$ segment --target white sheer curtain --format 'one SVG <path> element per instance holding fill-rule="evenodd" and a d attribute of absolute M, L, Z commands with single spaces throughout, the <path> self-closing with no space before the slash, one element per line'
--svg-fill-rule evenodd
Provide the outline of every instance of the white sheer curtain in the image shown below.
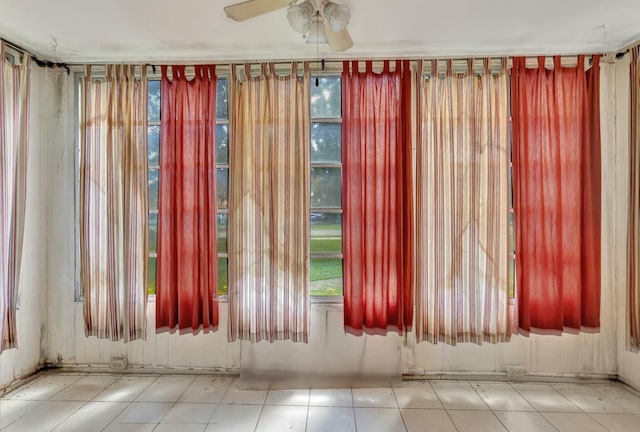
<path fill-rule="evenodd" d="M 421 141 L 417 145 L 416 250 L 417 264 L 416 316 L 415 331 L 417 341 L 442 342 L 454 345 L 458 342 L 500 342 L 510 339 L 508 284 L 509 146 L 508 76 L 504 60 L 499 71 L 490 71 L 488 60 L 484 61 L 482 73 L 477 75 L 470 60 L 464 73 L 454 72 L 452 62 L 448 61 L 444 72 L 438 73 L 438 61 L 433 60 L 430 77 L 419 81 L 421 104 Z"/>
<path fill-rule="evenodd" d="M 129 341 L 145 337 L 146 327 L 147 235 L 148 213 L 147 190 L 147 80 L 144 66 L 139 67 L 139 78 L 135 66 L 107 65 L 105 80 L 92 79 L 90 66 L 85 75 L 82 108 L 82 131 L 80 169 L 80 248 L 84 309 L 85 331 L 87 336 Z"/>
<path fill-rule="evenodd" d="M 263 64 L 259 77 L 251 77 L 249 65 L 245 66 L 244 80 L 236 75 L 233 65 L 230 83 L 230 97 L 234 118 L 231 136 L 229 218 L 228 232 L 235 234 L 228 239 L 229 263 L 229 340 L 271 341 L 289 339 L 295 342 L 307 342 L 309 322 L 309 238 L 310 76 L 307 64 L 302 78 L 297 76 L 297 64 L 293 62 L 291 73 L 286 76 L 276 76 L 273 64 Z"/>
<path fill-rule="evenodd" d="M 0 221 L 1 225 L 0 240 L 0 332 L 1 341 L 0 351 L 17 347 L 16 308 L 20 278 L 20 273 L 24 232 L 28 151 L 29 71 L 31 58 L 24 54 L 22 64 L 12 64 L 5 58 L 5 44 L 0 40 Z"/>

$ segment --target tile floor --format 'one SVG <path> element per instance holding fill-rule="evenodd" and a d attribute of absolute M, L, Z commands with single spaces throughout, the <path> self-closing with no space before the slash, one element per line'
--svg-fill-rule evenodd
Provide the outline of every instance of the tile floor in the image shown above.
<path fill-rule="evenodd" d="M 241 391 L 235 377 L 206 375 L 126 375 L 47 372 L 42 374 L 33 381 L 0 398 L 0 431 L 5 432 L 69 432 L 116 431 L 245 432 L 318 431 L 411 432 L 636 432 L 640 431 L 640 398 L 621 383 L 522 383 L 455 381 L 413 381 L 391 388 L 362 388 Z"/>

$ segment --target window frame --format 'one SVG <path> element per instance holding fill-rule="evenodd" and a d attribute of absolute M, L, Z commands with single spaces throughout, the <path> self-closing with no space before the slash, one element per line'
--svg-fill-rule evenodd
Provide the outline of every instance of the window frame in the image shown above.
<path fill-rule="evenodd" d="M 227 114 L 226 119 L 218 118 L 217 101 L 218 94 L 217 93 L 219 88 L 218 83 L 216 86 L 216 110 L 215 129 L 217 135 L 217 129 L 219 125 L 227 125 L 227 147 L 228 145 L 227 163 L 223 164 L 219 163 L 216 157 L 215 171 L 216 173 L 216 196 L 218 192 L 217 175 L 219 169 L 227 169 L 227 198 L 229 194 L 229 180 L 231 172 L 230 165 L 230 136 L 231 130 L 229 118 L 229 109 L 230 107 L 228 89 L 229 75 L 217 76 L 217 83 L 223 80 L 227 81 Z M 216 205 L 216 228 L 218 215 L 225 215 L 227 219 L 227 231 L 225 235 L 225 240 L 227 244 L 224 252 L 217 251 L 218 269 L 218 283 L 219 279 L 220 260 L 222 259 L 226 260 L 227 270 L 227 284 L 228 282 L 228 219 L 229 215 L 228 202 L 226 208 L 220 208 Z M 226 294 L 220 294 L 220 288 L 217 289 L 217 299 L 224 302 L 228 301 L 228 284 Z M 217 142 L 214 142 L 214 153 L 217 149 Z M 216 246 L 218 241 L 218 237 L 216 232 Z M 217 204 L 217 195 L 216 197 L 216 202 Z"/>
<path fill-rule="evenodd" d="M 340 259 L 342 266 L 342 293 L 338 295 L 325 295 L 313 294 L 310 286 L 310 298 L 313 303 L 342 303 L 344 298 L 344 258 L 343 249 L 339 252 L 311 252 L 311 239 L 310 237 L 309 250 L 309 266 L 311 273 L 312 259 Z M 311 135 L 314 123 L 325 124 L 343 124 L 342 78 L 339 72 L 329 72 L 325 73 L 313 74 L 311 78 L 311 84 L 313 87 L 316 78 L 321 78 L 325 77 L 338 78 L 340 81 L 340 117 L 314 117 L 310 109 L 310 119 L 309 144 L 311 147 Z M 311 172 L 313 168 L 338 168 L 340 171 L 340 194 L 342 198 L 343 175 L 342 148 L 343 138 L 341 133 L 340 144 L 340 150 L 341 154 L 339 162 L 313 162 L 310 155 L 309 171 L 311 181 Z M 344 232 L 343 217 L 343 201 L 341 198 L 340 207 L 313 207 L 310 202 L 310 216 L 315 213 L 340 214 L 341 218 L 341 229 L 340 236 L 342 248 L 343 246 Z M 311 218 L 308 223 L 311 234 Z"/>
<path fill-rule="evenodd" d="M 156 251 L 152 252 L 149 248 L 147 255 L 148 264 L 152 258 L 156 259 L 156 273 L 154 287 L 154 293 L 148 293 L 148 301 L 155 302 L 155 283 L 157 283 L 157 228 L 156 231 Z M 227 125 L 227 140 L 230 132 L 228 112 L 229 114 L 229 108 L 228 93 L 227 95 L 227 118 L 218 118 L 216 108 L 216 117 L 215 124 L 216 130 L 218 125 Z M 154 169 L 158 171 L 158 181 L 160 178 L 160 169 L 161 137 L 159 137 L 158 156 L 158 164 L 151 165 L 147 158 L 147 178 L 148 178 L 150 170 Z M 148 135 L 150 127 L 158 126 L 161 134 L 162 116 L 162 111 L 160 108 L 160 115 L 158 120 L 151 120 L 148 114 L 146 127 Z M 216 174 L 216 194 L 218 190 L 217 177 L 217 173 L 219 169 L 226 169 L 229 176 L 230 172 L 230 165 L 227 157 L 227 163 L 221 164 L 216 160 L 215 170 Z M 221 258 L 227 260 L 227 276 L 228 274 L 228 252 L 221 252 L 217 251 L 217 259 L 219 264 Z M 226 302 L 228 298 L 228 286 L 227 293 L 221 294 L 218 286 L 217 295 L 218 302 Z M 216 216 L 223 214 L 228 218 L 228 208 L 219 208 L 216 204 Z M 148 81 L 161 81 L 161 76 L 158 74 L 154 74 L 148 77 Z M 159 215 L 159 209 L 154 209 L 148 208 L 149 219 L 153 213 Z M 218 82 L 222 80 L 228 81 L 228 76 L 217 76 Z M 216 86 L 216 99 L 218 96 L 219 86 Z M 160 104 L 162 104 L 162 92 L 160 89 Z M 216 149 L 216 144 L 214 141 L 214 152 Z M 216 242 L 219 240 L 216 232 Z M 227 197 L 228 195 L 228 181 L 227 183 Z M 148 277 L 150 280 L 150 274 L 148 269 Z M 149 283 L 147 283 L 147 292 L 149 288 Z M 158 223 L 160 218 L 156 216 Z M 148 240 L 149 244 L 151 240 L 149 236 Z M 228 232 L 226 236 L 228 239 Z"/>
<path fill-rule="evenodd" d="M 156 296 L 156 291 L 155 287 L 157 283 L 157 241 L 159 216 L 158 218 L 159 208 L 153 209 L 149 206 L 148 209 L 148 216 L 149 228 L 152 213 L 156 215 L 156 251 L 152 253 L 149 247 L 147 253 L 148 276 L 147 285 L 145 289 L 147 290 L 148 301 L 155 302 Z M 158 120 L 151 120 L 149 114 L 148 97 L 149 99 L 149 91 L 147 90 L 147 120 L 146 124 L 147 138 L 148 139 L 150 127 L 154 127 L 157 126 L 160 134 L 162 119 L 162 113 L 160 108 Z M 149 174 L 152 169 L 156 169 L 158 173 L 158 205 L 159 203 L 159 190 L 160 168 L 161 138 L 159 135 L 158 152 L 158 161 L 157 165 L 151 165 L 147 154 L 147 179 L 149 179 Z M 156 259 L 156 275 L 154 275 L 154 294 L 148 293 L 149 285 L 150 273 L 149 271 L 151 258 Z M 148 77 L 148 83 L 152 81 L 157 81 L 161 83 L 161 77 L 159 76 Z M 148 227 L 147 231 L 148 239 L 147 238 L 148 245 L 152 242 L 149 233 L 150 231 Z M 162 103 L 161 95 L 160 98 L 160 107 Z M 147 142 L 147 150 L 148 148 L 148 140 Z"/>

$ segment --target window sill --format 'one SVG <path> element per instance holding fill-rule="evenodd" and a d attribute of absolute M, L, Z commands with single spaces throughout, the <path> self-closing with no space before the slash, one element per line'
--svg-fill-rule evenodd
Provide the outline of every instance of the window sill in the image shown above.
<path fill-rule="evenodd" d="M 343 304 L 343 296 L 318 296 L 310 295 L 310 304 Z M 148 302 L 152 303 L 156 302 L 156 294 L 148 294 Z M 222 296 L 218 298 L 218 303 L 228 303 L 228 296 Z M 83 301 L 82 297 L 80 297 L 75 299 L 74 303 L 82 303 Z"/>
<path fill-rule="evenodd" d="M 343 296 L 316 296 L 310 295 L 310 304 L 343 304 Z M 156 299 L 156 295 L 152 294 L 148 294 L 148 303 L 155 303 Z M 218 298 L 218 303 L 228 303 L 228 296 L 222 296 Z M 79 299 L 78 302 L 82 302 L 82 299 Z"/>

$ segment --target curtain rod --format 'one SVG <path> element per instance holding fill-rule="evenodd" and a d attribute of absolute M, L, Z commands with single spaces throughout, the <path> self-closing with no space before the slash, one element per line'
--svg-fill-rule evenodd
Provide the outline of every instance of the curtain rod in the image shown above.
<path fill-rule="evenodd" d="M 423 69 L 425 73 L 435 73 L 431 69 L 433 60 L 438 60 L 438 71 L 443 73 L 446 69 L 445 62 L 450 60 L 453 64 L 454 72 L 460 73 L 466 71 L 469 59 L 474 60 L 481 60 L 487 57 L 464 58 L 449 59 L 445 58 L 423 59 L 394 59 L 389 61 L 396 62 L 410 60 L 412 69 L 418 68 L 419 61 L 423 63 Z M 217 75 L 224 76 L 229 73 L 229 67 L 233 66 L 242 69 L 243 64 L 249 64 L 254 72 L 257 73 L 261 64 L 270 63 L 276 65 L 276 74 L 288 73 L 292 62 L 297 62 L 300 73 L 304 61 L 296 60 L 285 62 L 281 61 L 275 62 L 268 61 L 261 63 L 252 62 L 240 63 L 236 62 L 226 63 L 210 63 L 216 66 Z M 362 69 L 365 60 L 323 61 L 314 59 L 305 61 L 313 65 L 310 71 L 315 74 L 341 74 L 344 61 L 349 63 L 357 61 Z M 506 59 L 505 65 L 507 70 L 511 69 L 513 56 L 506 56 L 502 57 L 488 57 L 490 62 L 489 69 L 496 72 L 502 70 L 503 59 Z M 530 69 L 538 67 L 538 57 L 544 57 L 546 69 L 553 69 L 553 56 L 526 56 L 526 67 Z M 154 79 L 160 78 L 159 64 L 139 63 L 139 65 L 147 68 L 147 77 Z M 103 78 L 104 66 L 123 63 L 92 63 L 92 77 Z M 578 55 L 561 56 L 561 63 L 563 67 L 573 67 L 577 66 Z M 384 60 L 372 59 L 374 72 L 381 70 Z M 481 61 L 473 61 L 473 70 L 480 74 L 483 69 Z M 186 64 L 186 71 L 189 76 L 194 73 L 193 68 L 204 63 Z M 585 61 L 585 70 L 592 66 L 592 55 L 584 55 Z M 81 64 L 70 65 L 73 71 L 81 72 Z M 171 65 L 169 65 L 169 75 L 171 75 Z M 396 67 L 392 64 L 392 70 Z"/>
<path fill-rule="evenodd" d="M 321 58 L 316 58 L 289 60 L 280 59 L 274 60 L 256 60 L 204 61 L 189 62 L 187 61 L 180 61 L 160 63 L 154 62 L 129 62 L 142 64 L 152 68 L 155 75 L 157 66 L 166 65 L 187 65 L 191 66 L 203 64 L 212 64 L 218 66 L 224 66 L 245 64 L 256 65 L 267 63 L 272 63 L 275 65 L 285 66 L 290 65 L 293 60 L 300 63 L 306 62 L 313 64 L 322 65 L 322 70 L 329 69 L 335 70 L 336 66 L 341 67 L 344 61 L 351 62 L 355 61 L 362 62 L 366 61 L 381 62 L 385 60 L 399 61 L 408 60 L 412 62 L 427 62 L 433 60 L 440 60 L 465 61 L 469 59 L 481 59 L 488 58 L 491 60 L 496 60 L 504 58 L 508 58 L 508 68 L 511 68 L 511 61 L 513 57 L 524 57 L 530 61 L 537 60 L 538 57 L 550 58 L 558 56 L 564 59 L 569 59 L 577 58 L 579 54 L 541 54 L 539 55 L 530 54 L 526 55 L 507 55 L 461 56 L 452 57 L 442 56 L 408 57 L 385 58 L 351 59 L 328 60 Z M 63 63 L 44 60 L 18 45 L 0 37 L 0 40 L 10 47 L 23 54 L 30 55 L 36 64 L 41 67 L 54 68 L 64 68 L 69 75 L 72 67 L 77 67 L 89 64 L 97 65 L 118 64 L 123 64 L 123 62 L 99 62 L 77 63 Z M 622 58 L 630 49 L 626 49 L 616 54 L 616 59 Z M 596 54 L 584 54 L 585 58 L 591 62 L 591 57 Z"/>
<path fill-rule="evenodd" d="M 61 63 L 44 60 L 35 55 L 31 52 L 14 43 L 1 38 L 0 37 L 0 42 L 11 48 L 19 53 L 23 55 L 29 55 L 34 62 L 40 67 L 55 68 L 64 68 L 69 76 L 70 73 L 70 67 L 65 63 Z"/>
<path fill-rule="evenodd" d="M 276 65 L 289 66 L 292 62 L 305 63 L 323 63 L 327 65 L 334 64 L 338 64 L 342 65 L 345 62 L 363 62 L 370 61 L 375 62 L 392 61 L 412 61 L 412 62 L 437 60 L 442 61 L 448 60 L 457 61 L 478 60 L 487 58 L 493 60 L 505 58 L 510 60 L 515 57 L 524 57 L 527 59 L 536 59 L 540 57 L 549 58 L 558 57 L 570 59 L 583 55 L 586 59 L 590 59 L 595 55 L 605 55 L 598 53 L 592 53 L 588 54 L 543 54 L 537 55 L 533 54 L 521 55 L 490 55 L 466 56 L 433 56 L 411 57 L 386 57 L 358 58 L 332 59 L 315 58 L 301 59 L 293 59 L 285 60 L 281 59 L 273 60 L 268 59 L 260 60 L 251 59 L 243 60 L 238 59 L 230 60 L 212 60 L 208 61 L 204 60 L 190 61 L 181 60 L 177 61 L 162 61 L 156 62 L 128 60 L 126 61 L 94 61 L 83 63 L 64 63 L 71 67 L 79 67 L 87 65 L 93 65 L 100 66 L 116 64 L 138 64 L 153 67 L 178 65 L 183 66 L 212 65 L 218 66 L 241 65 L 247 64 L 254 65 L 258 65 L 269 63 Z M 622 53 L 628 52 L 628 49 Z"/>

